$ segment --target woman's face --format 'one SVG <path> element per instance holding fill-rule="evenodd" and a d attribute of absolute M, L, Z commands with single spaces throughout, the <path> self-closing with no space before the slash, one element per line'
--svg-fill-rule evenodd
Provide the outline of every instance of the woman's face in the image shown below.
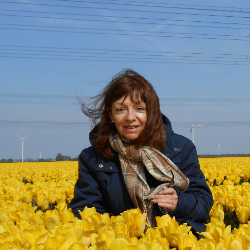
<path fill-rule="evenodd" d="M 129 140 L 133 140 L 137 139 L 145 127 L 147 121 L 146 104 L 143 102 L 138 103 L 134 103 L 131 99 L 129 95 L 125 100 L 123 96 L 112 104 L 112 110 L 109 114 L 109 115 L 111 119 L 114 123 L 119 134 Z"/>

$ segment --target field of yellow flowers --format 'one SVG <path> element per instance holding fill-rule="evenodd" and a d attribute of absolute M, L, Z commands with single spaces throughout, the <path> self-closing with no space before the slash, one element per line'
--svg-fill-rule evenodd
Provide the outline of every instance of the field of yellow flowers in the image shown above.
<path fill-rule="evenodd" d="M 63 250 L 80 250 L 84 249 L 95 250 L 166 250 L 170 249 L 189 250 L 241 250 L 250 249 L 250 221 L 248 221 L 250 214 L 250 157 L 229 157 L 227 158 L 199 158 L 200 164 L 214 197 L 215 202 L 210 214 L 210 219 L 206 226 L 206 232 L 201 234 L 205 237 L 199 240 L 192 234 L 190 226 L 185 224 L 180 225 L 172 218 L 167 215 L 157 218 L 157 227 L 148 229 L 144 234 L 145 222 L 145 214 L 141 213 L 139 209 L 128 210 L 117 216 L 102 215 L 96 212 L 95 208 L 85 208 L 81 213 L 82 220 L 75 217 L 67 205 L 73 197 L 73 189 L 78 175 L 77 162 L 63 162 L 7 163 L 0 163 L 0 249 Z"/>

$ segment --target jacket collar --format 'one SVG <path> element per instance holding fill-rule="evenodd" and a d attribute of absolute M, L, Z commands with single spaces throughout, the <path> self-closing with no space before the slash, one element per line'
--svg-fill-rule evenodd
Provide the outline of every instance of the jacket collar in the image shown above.
<path fill-rule="evenodd" d="M 181 148 L 180 148 L 176 145 L 176 141 L 172 140 L 173 137 L 172 136 L 174 133 L 170 120 L 163 114 L 162 113 L 163 123 L 164 123 L 164 127 L 167 137 L 167 141 L 165 145 L 163 153 L 170 159 L 174 158 L 177 155 L 181 152 Z"/>

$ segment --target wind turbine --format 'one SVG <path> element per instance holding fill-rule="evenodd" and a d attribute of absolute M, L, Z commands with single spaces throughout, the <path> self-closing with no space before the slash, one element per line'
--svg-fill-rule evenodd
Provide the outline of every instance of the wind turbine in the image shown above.
<path fill-rule="evenodd" d="M 220 144 L 216 144 L 218 145 L 218 155 L 220 155 Z"/>
<path fill-rule="evenodd" d="M 29 135 L 26 135 L 26 136 L 22 138 L 22 137 L 16 134 L 16 136 L 20 137 L 20 138 L 22 142 L 22 148 L 21 146 L 22 154 L 22 161 L 23 163 L 23 158 L 24 144 L 24 139 Z"/>
<path fill-rule="evenodd" d="M 190 133 L 192 133 L 192 140 L 194 144 L 194 127 L 200 127 L 205 125 L 194 125 L 190 119 L 188 118 L 190 117 L 187 117 L 191 124 L 191 128 Z"/>

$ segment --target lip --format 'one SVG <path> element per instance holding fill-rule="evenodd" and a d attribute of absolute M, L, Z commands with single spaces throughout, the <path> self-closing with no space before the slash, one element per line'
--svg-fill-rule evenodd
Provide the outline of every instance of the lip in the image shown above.
<path fill-rule="evenodd" d="M 123 127 L 127 130 L 135 130 L 139 128 L 139 126 L 138 125 L 135 125 L 131 126 L 125 126 Z"/>

